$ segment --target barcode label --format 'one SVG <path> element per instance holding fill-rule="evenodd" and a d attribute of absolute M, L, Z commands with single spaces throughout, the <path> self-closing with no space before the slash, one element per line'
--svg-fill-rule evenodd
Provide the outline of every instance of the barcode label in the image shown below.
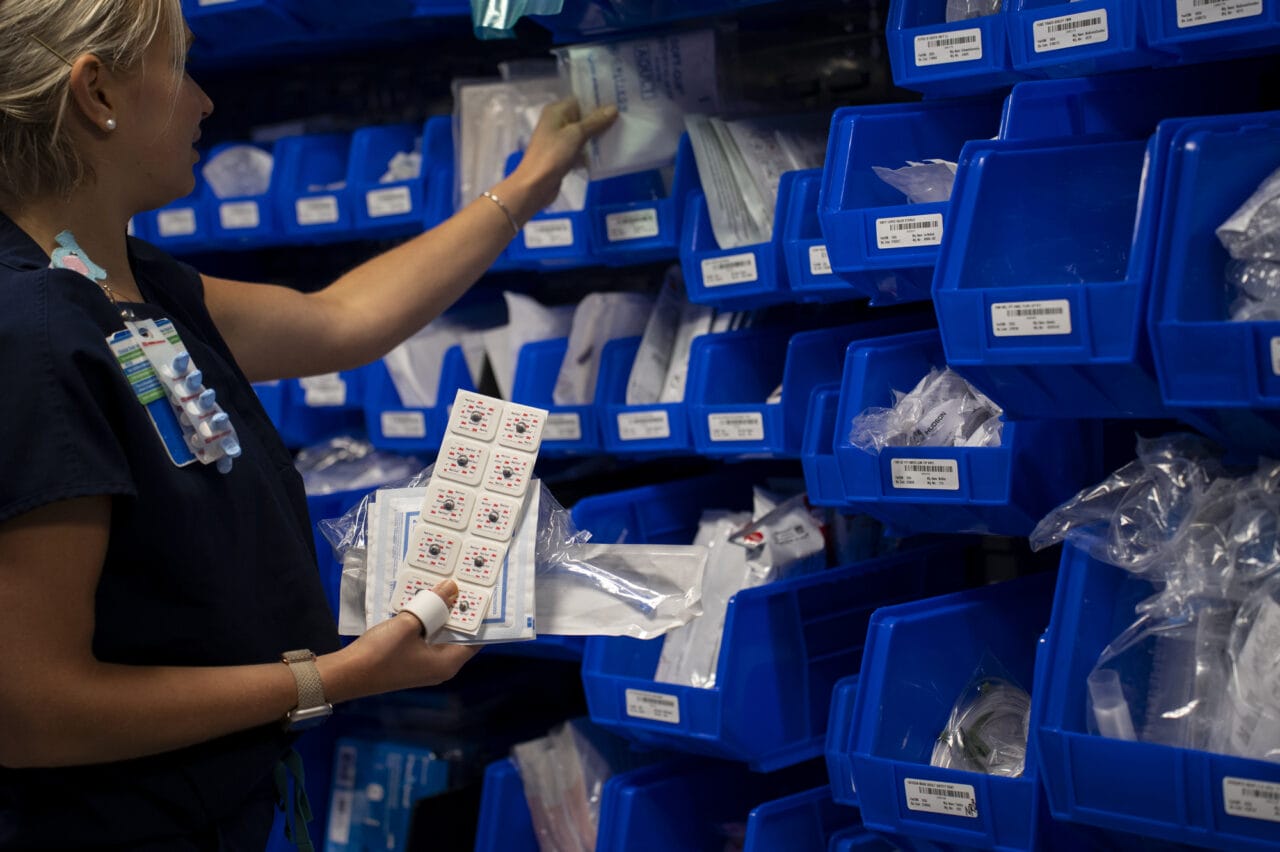
<path fill-rule="evenodd" d="M 960 487 L 957 461 L 953 459 L 919 459 L 895 458 L 891 461 L 891 476 L 893 489 L 913 489 L 958 491 Z"/>
<path fill-rule="evenodd" d="M 385 437 L 392 438 L 424 438 L 426 434 L 425 416 L 422 412 L 406 411 L 387 411 L 382 413 L 380 419 L 382 431 Z"/>
<path fill-rule="evenodd" d="M 328 820 L 328 836 L 329 842 L 336 845 L 345 846 L 350 843 L 350 831 L 352 816 L 354 792 L 350 790 L 335 790 L 332 795 Z"/>
<path fill-rule="evenodd" d="M 248 229 L 258 227 L 260 223 L 260 212 L 258 203 L 253 201 L 223 203 L 219 207 L 219 217 L 222 228 L 227 230 Z"/>
<path fill-rule="evenodd" d="M 1070 303 L 1065 299 L 1031 302 L 997 303 L 991 304 L 991 322 L 993 335 L 997 337 L 1060 335 L 1070 334 L 1072 330 Z"/>
<path fill-rule="evenodd" d="M 1228 815 L 1276 822 L 1280 822 L 1280 783 L 1267 782 L 1231 777 L 1223 777 L 1223 792 L 1224 810 Z"/>
<path fill-rule="evenodd" d="M 701 270 L 704 286 L 709 288 L 753 282 L 758 280 L 758 272 L 754 253 L 743 253 L 723 257 L 706 259 L 701 262 Z"/>
<path fill-rule="evenodd" d="M 548 248 L 572 246 L 574 241 L 573 223 L 569 218 L 554 218 L 556 219 L 533 220 L 527 223 L 522 230 L 525 246 L 532 250 Z"/>
<path fill-rule="evenodd" d="M 915 61 L 916 67 L 923 67 L 981 59 L 983 55 L 982 32 L 980 28 L 973 28 L 918 36 L 914 40 Z"/>
<path fill-rule="evenodd" d="M 680 722 L 679 703 L 677 696 L 634 689 L 625 689 L 626 712 L 627 716 L 675 724 Z"/>
<path fill-rule="evenodd" d="M 936 781 L 927 781 L 908 778 L 904 780 L 907 805 L 910 810 L 972 818 L 977 818 L 978 814 L 974 786 Z"/>
<path fill-rule="evenodd" d="M 1280 337 L 1272 337 L 1270 343 L 1270 347 L 1272 370 L 1274 375 L 1280 376 Z"/>
<path fill-rule="evenodd" d="M 943 217 L 941 213 L 877 219 L 875 224 L 878 249 L 882 250 L 939 245 L 943 235 Z"/>
<path fill-rule="evenodd" d="M 759 412 L 745 412 L 741 413 L 721 413 L 708 415 L 708 424 L 711 442 L 762 441 L 765 437 L 763 415 Z"/>
<path fill-rule="evenodd" d="M 578 441 L 582 439 L 581 417 L 575 413 L 552 413 L 547 416 L 544 424 L 542 436 L 544 441 Z"/>
<path fill-rule="evenodd" d="M 607 241 L 613 242 L 656 237 L 659 233 L 658 214 L 654 207 L 606 214 L 605 219 Z"/>
<path fill-rule="evenodd" d="M 809 247 L 808 256 L 810 273 L 815 276 L 832 274 L 828 251 L 826 245 L 820 244 Z"/>
<path fill-rule="evenodd" d="M 671 432 L 667 411 L 662 410 L 651 411 L 618 413 L 617 418 L 617 423 L 620 439 L 624 441 L 661 439 L 670 438 Z"/>
<path fill-rule="evenodd" d="M 304 392 L 304 404 L 309 407 L 332 407 L 345 405 L 347 400 L 347 385 L 337 372 L 321 375 L 301 378 L 299 382 Z"/>
<path fill-rule="evenodd" d="M 372 190 L 366 193 L 366 205 L 367 215 L 371 218 L 378 218 L 409 213 L 413 208 L 413 202 L 409 187 L 405 186 L 400 186 L 383 189 Z"/>
<path fill-rule="evenodd" d="M 1261 15 L 1264 10 L 1263 0 L 1177 0 L 1177 27 L 1182 28 L 1195 27 L 1230 20 Z"/>
<path fill-rule="evenodd" d="M 157 215 L 157 232 L 162 237 L 190 236 L 196 232 L 197 222 L 195 211 L 191 208 L 178 208 L 160 211 Z"/>
<path fill-rule="evenodd" d="M 339 218 L 339 210 L 337 198 L 331 195 L 297 199 L 295 203 L 296 223 L 301 226 L 305 226 L 336 223 Z"/>
<path fill-rule="evenodd" d="M 1085 45 L 1105 42 L 1109 40 L 1107 13 L 1104 8 L 1070 15 L 1034 21 L 1034 49 L 1037 54 Z"/>

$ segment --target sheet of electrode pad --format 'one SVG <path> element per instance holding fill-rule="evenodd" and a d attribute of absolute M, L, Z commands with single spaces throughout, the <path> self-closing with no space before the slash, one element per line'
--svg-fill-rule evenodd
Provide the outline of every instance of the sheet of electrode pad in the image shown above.
<path fill-rule="evenodd" d="M 376 523 L 377 535 L 371 537 L 369 587 L 373 605 L 369 613 L 371 624 L 400 609 L 416 594 L 451 578 L 458 584 L 459 594 L 440 641 L 508 641 L 533 637 L 533 584 L 538 490 L 532 476 L 547 412 L 460 390 L 451 409 L 450 421 L 429 482 L 424 488 L 383 491 L 371 512 L 371 525 Z M 396 566 L 389 602 L 380 606 L 389 566 Z"/>

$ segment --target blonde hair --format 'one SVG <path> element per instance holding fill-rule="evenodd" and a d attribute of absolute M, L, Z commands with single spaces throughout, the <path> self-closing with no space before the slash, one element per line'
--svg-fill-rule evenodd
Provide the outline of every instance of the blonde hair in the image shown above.
<path fill-rule="evenodd" d="M 179 0 L 0 0 L 0 76 L 0 197 L 18 201 L 53 194 L 64 195 L 91 176 L 89 168 L 64 129 L 69 100 L 70 64 L 83 54 L 93 54 L 114 70 L 127 71 L 139 68 L 143 55 L 166 27 L 174 49 L 174 71 L 182 72 L 187 34 Z"/>

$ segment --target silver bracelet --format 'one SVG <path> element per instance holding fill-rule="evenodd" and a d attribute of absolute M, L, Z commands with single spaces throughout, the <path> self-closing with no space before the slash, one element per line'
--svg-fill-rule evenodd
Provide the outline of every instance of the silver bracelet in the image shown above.
<path fill-rule="evenodd" d="M 519 236 L 520 228 L 515 218 L 505 203 L 496 195 L 489 191 L 483 191 L 481 196 L 490 200 L 496 204 L 502 211 L 506 217 L 513 231 L 513 236 Z"/>

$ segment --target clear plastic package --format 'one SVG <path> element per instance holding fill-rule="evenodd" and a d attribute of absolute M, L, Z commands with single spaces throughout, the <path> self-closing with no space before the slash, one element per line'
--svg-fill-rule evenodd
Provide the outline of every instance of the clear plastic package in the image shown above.
<path fill-rule="evenodd" d="M 946 726 L 939 735 L 930 759 L 931 766 L 956 769 L 1006 777 L 1020 777 L 1024 772 L 1031 703 L 1029 694 L 1009 678 L 997 661 L 988 656 L 979 665 L 969 683 L 954 704 Z"/>
<path fill-rule="evenodd" d="M 540 850 L 544 852 L 595 852 L 604 782 L 613 774 L 609 764 L 574 722 L 567 722 L 554 729 L 545 737 L 515 745 L 512 749 L 512 757 L 518 768 Z"/>
<path fill-rule="evenodd" d="M 878 453 L 886 447 L 903 446 L 998 446 L 1002 432 L 1001 409 L 952 370 L 933 368 L 908 394 L 894 390 L 895 403 L 892 408 L 872 407 L 855 416 L 851 427 L 850 440 L 853 445 L 870 453 Z"/>
<path fill-rule="evenodd" d="M 952 23 L 982 17 L 999 13 L 1002 7 L 1002 0 L 947 0 L 945 12 L 945 22 Z"/>
<path fill-rule="evenodd" d="M 322 495 L 342 491 L 373 488 L 386 483 L 406 479 L 422 468 L 422 462 L 415 457 L 378 451 L 366 440 L 344 435 L 301 449 L 295 456 L 295 466 L 302 475 L 306 492 L 309 496 Z"/>
<path fill-rule="evenodd" d="M 957 167 L 956 163 L 938 159 L 930 159 L 922 162 L 909 161 L 906 166 L 896 169 L 877 166 L 872 167 L 873 172 L 884 182 L 903 193 L 910 204 L 917 204 L 949 201 Z"/>

